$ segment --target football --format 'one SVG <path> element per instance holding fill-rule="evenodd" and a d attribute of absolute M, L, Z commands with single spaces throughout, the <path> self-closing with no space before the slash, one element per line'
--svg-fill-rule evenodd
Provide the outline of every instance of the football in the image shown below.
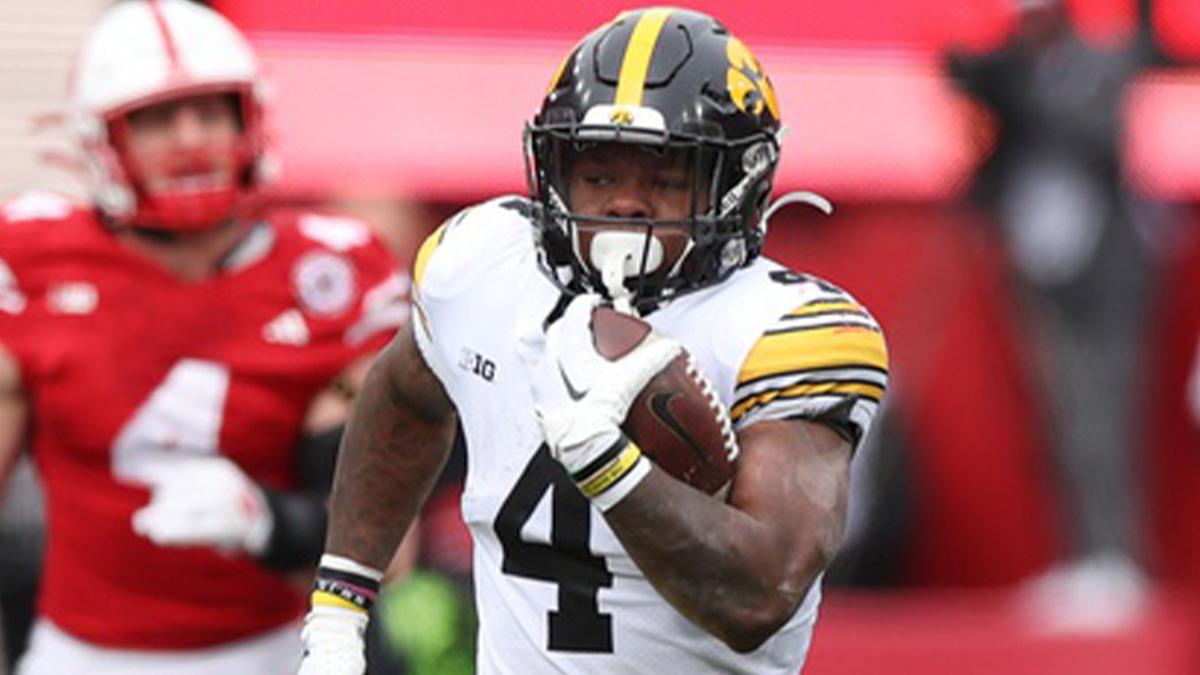
<path fill-rule="evenodd" d="M 691 356 L 686 349 L 651 380 L 633 402 L 622 429 L 659 467 L 674 477 L 706 493 L 724 496 L 734 474 L 739 448 L 727 412 L 707 378 L 697 369 Z M 607 359 L 614 360 L 628 353 L 650 333 L 652 327 L 642 319 L 600 306 L 593 312 L 592 323 L 593 340 L 598 352 Z"/>

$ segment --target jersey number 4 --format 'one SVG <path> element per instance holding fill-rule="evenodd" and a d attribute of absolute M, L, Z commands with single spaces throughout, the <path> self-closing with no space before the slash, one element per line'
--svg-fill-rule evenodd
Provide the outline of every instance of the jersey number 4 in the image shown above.
<path fill-rule="evenodd" d="M 219 446 L 219 436 L 230 377 L 229 368 L 217 363 L 193 359 L 184 359 L 175 364 L 163 380 L 125 424 L 116 438 L 111 456 L 114 475 L 121 481 L 137 484 L 154 484 L 171 470 L 171 463 L 180 457 L 217 454 Z"/>
<path fill-rule="evenodd" d="M 493 528 L 504 549 L 503 573 L 555 583 L 558 587 L 558 609 L 548 611 L 548 651 L 609 653 L 613 651 L 612 616 L 599 611 L 597 601 L 598 589 L 612 587 L 613 579 L 604 558 L 590 552 L 591 516 L 590 505 L 574 486 L 559 464 L 550 455 L 545 444 L 536 453 L 499 510 Z M 527 540 L 521 532 L 548 489 L 552 489 L 550 543 Z"/>

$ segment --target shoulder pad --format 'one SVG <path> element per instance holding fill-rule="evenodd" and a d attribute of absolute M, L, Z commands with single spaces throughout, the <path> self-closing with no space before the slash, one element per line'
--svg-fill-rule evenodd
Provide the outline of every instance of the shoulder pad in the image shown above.
<path fill-rule="evenodd" d="M 373 239 L 373 233 L 369 226 L 360 220 L 348 216 L 311 214 L 301 215 L 297 222 L 297 227 L 301 235 L 335 252 L 345 252 L 368 244 Z"/>
<path fill-rule="evenodd" d="M 48 191 L 28 191 L 0 205 L 0 218 L 3 222 L 12 223 L 66 219 L 76 211 L 78 207 L 64 196 Z"/>

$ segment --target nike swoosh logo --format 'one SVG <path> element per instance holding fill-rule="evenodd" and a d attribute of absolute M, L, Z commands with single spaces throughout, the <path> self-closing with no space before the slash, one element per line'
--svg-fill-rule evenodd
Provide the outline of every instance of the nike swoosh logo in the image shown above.
<path fill-rule="evenodd" d="M 711 463 L 711 459 L 685 427 L 680 423 L 670 410 L 670 401 L 681 395 L 677 392 L 661 392 L 652 395 L 648 403 L 653 414 L 665 425 L 687 444 L 692 453 L 704 464 Z"/>
<path fill-rule="evenodd" d="M 585 397 L 589 390 L 587 389 L 579 390 L 575 388 L 566 374 L 560 361 L 558 365 L 560 376 L 567 390 L 568 396 L 574 401 L 578 401 Z"/>

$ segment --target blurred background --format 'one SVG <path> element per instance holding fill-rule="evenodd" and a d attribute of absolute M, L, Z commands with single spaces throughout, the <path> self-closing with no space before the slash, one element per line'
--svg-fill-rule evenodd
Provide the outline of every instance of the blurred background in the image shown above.
<path fill-rule="evenodd" d="M 788 128 L 776 191 L 807 188 L 834 200 L 834 216 L 788 208 L 772 222 L 767 255 L 839 283 L 871 308 L 889 336 L 893 370 L 887 408 L 856 460 L 855 488 L 845 552 L 827 578 L 827 598 L 806 673 L 1200 673 L 1200 282 L 1200 2 L 1191 0 L 891 0 L 841 4 L 812 0 L 694 1 L 689 6 L 715 15 L 752 48 L 774 83 Z M 525 189 L 520 136 L 559 60 L 582 35 L 628 6 L 623 3 L 459 0 L 437 2 L 212 0 L 255 44 L 272 87 L 270 125 L 282 171 L 274 187 L 280 200 L 352 210 L 374 222 L 403 261 L 443 218 L 475 200 Z M 83 184 L 69 171 L 71 147 L 54 123 L 77 42 L 108 0 L 3 0 L 0 11 L 0 198 L 36 187 L 84 197 Z M 421 566 L 451 582 L 446 602 L 460 604 L 470 562 L 469 539 L 457 517 L 456 466 L 432 500 L 421 529 Z M 36 578 L 36 491 L 16 488 L 0 520 L 0 590 L 9 603 L 28 593 Z M 408 588 L 390 605 L 385 640 L 399 650 L 469 650 L 469 616 L 454 615 L 444 636 L 412 635 L 408 611 L 443 592 Z M 410 672 L 453 672 L 436 654 L 408 667 Z"/>

